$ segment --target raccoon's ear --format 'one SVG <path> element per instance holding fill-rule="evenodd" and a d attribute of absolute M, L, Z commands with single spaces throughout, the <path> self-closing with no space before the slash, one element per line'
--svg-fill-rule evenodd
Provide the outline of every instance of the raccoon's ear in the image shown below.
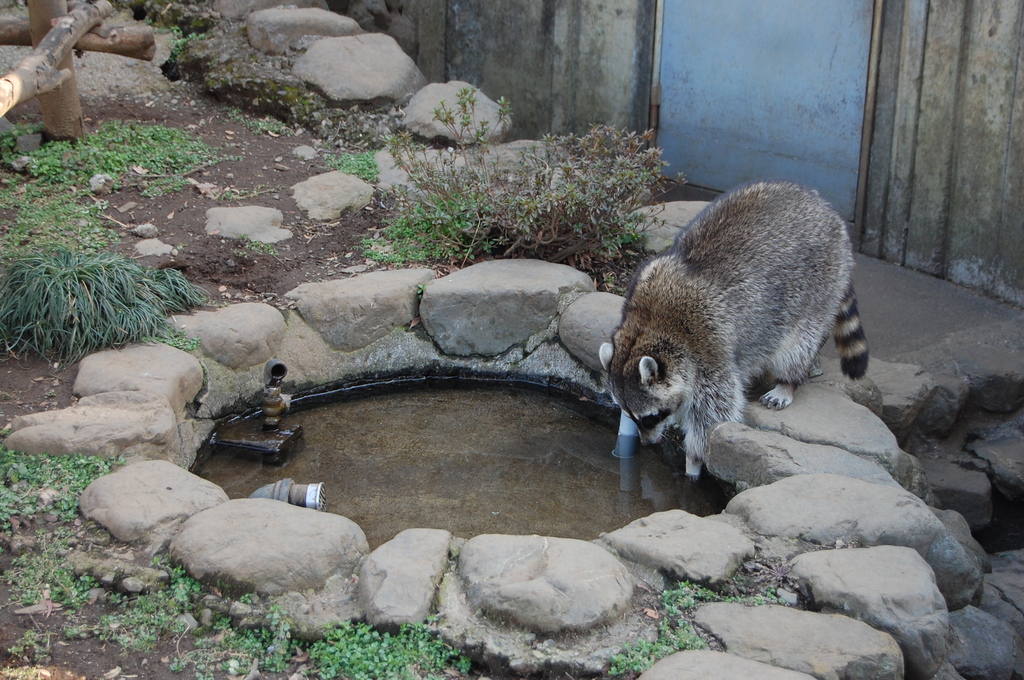
<path fill-rule="evenodd" d="M 602 365 L 605 371 L 608 371 L 613 355 L 613 344 L 605 342 L 599 347 L 599 357 Z"/>
<path fill-rule="evenodd" d="M 645 385 L 649 385 L 657 380 L 659 375 L 659 367 L 657 362 L 653 357 L 647 356 L 643 356 L 639 362 L 639 369 L 641 384 Z"/>

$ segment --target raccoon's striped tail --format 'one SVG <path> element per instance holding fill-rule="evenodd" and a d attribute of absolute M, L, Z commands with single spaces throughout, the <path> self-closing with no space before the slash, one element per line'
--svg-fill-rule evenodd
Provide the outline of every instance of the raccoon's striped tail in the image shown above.
<path fill-rule="evenodd" d="M 855 293 L 850 285 L 837 313 L 833 333 L 839 356 L 842 372 L 852 379 L 859 379 L 865 375 L 868 364 L 868 347 L 858 311 Z"/>

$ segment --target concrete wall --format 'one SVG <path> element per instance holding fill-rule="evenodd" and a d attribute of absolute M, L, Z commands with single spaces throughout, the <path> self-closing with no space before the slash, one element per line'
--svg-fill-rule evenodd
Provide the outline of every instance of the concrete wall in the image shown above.
<path fill-rule="evenodd" d="M 408 10 L 419 27 L 419 65 L 429 81 L 465 80 L 493 99 L 503 96 L 511 102 L 513 114 L 512 138 L 539 138 L 548 133 L 585 132 L 593 123 L 605 123 L 622 128 L 646 130 L 648 123 L 653 46 L 654 0 L 416 0 Z"/>

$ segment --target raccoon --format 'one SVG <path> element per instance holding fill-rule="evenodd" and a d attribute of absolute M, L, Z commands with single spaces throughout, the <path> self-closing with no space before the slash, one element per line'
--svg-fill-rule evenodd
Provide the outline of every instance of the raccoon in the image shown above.
<path fill-rule="evenodd" d="M 852 379 L 861 378 L 867 370 L 868 352 L 852 285 L 853 256 L 844 220 L 818 193 L 787 181 L 756 182 L 730 191 L 712 202 L 679 233 L 671 249 L 639 266 L 627 294 L 620 324 L 599 352 L 615 402 L 637 423 L 643 443 L 657 443 L 667 427 L 676 426 L 685 431 L 686 475 L 700 476 L 711 427 L 720 422 L 742 420 L 746 388 L 769 372 L 775 380 L 775 387 L 759 399 L 768 408 L 783 409 L 793 401 L 795 388 L 804 381 L 820 348 L 832 332 L 839 351 L 842 371 Z"/>

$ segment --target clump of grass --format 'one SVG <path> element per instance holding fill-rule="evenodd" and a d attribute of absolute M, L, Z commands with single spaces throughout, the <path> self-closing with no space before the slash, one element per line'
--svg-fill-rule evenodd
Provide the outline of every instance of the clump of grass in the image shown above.
<path fill-rule="evenodd" d="M 83 254 L 60 249 L 52 253 L 15 257 L 6 262 L 0 275 L 0 341 L 12 352 L 34 351 L 51 361 L 70 363 L 101 349 L 120 347 L 153 336 L 163 336 L 170 331 L 167 315 L 187 311 L 203 304 L 207 296 L 201 289 L 187 281 L 181 273 L 171 269 L 150 269 L 122 256 L 111 253 Z"/>

